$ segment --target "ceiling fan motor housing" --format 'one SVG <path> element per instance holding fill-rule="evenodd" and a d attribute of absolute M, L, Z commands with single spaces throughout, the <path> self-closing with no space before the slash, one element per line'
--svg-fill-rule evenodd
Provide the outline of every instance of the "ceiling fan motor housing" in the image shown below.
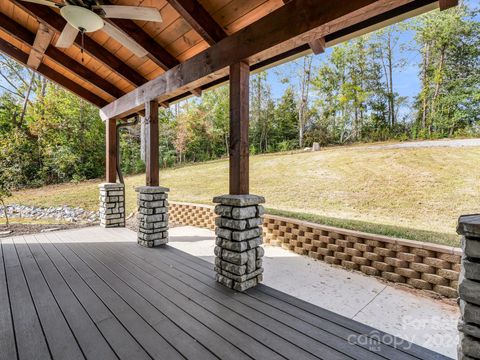
<path fill-rule="evenodd" d="M 93 32 L 102 29 L 104 25 L 103 19 L 98 15 L 92 11 L 83 7 L 72 5 L 68 5 L 61 8 L 60 11 L 63 18 L 72 26 L 78 30 L 82 32 Z"/>

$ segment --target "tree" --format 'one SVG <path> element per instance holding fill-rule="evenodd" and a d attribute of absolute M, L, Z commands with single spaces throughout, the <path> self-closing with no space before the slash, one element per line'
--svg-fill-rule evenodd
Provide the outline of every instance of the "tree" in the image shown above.
<path fill-rule="evenodd" d="M 418 113 L 416 125 L 416 131 L 419 136 L 449 136 L 479 120 L 480 76 L 480 26 L 475 17 L 478 11 L 469 9 L 462 5 L 443 12 L 434 12 L 422 16 L 412 23 L 411 28 L 416 32 L 415 39 L 421 52 L 422 60 L 419 71 L 422 81 L 422 88 L 420 93 L 417 97 L 416 105 Z"/>

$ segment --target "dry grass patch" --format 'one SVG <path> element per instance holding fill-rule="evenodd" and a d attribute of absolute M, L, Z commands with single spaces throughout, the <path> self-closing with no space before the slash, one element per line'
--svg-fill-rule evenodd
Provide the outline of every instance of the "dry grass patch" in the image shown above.
<path fill-rule="evenodd" d="M 267 200 L 267 208 L 301 214 L 319 222 L 331 219 L 337 226 L 364 229 L 367 223 L 371 232 L 402 237 L 446 243 L 455 243 L 455 226 L 459 215 L 478 211 L 480 200 L 480 167 L 476 166 L 480 157 L 480 148 L 427 148 L 371 149 L 351 147 L 329 149 L 314 153 L 272 154 L 251 157 L 251 193 L 264 195 Z M 161 183 L 171 189 L 170 198 L 174 200 L 210 204 L 213 196 L 226 193 L 228 189 L 228 164 L 226 160 L 221 160 L 161 171 Z M 77 184 L 65 184 L 16 192 L 8 202 L 48 206 L 59 205 L 79 206 L 89 210 L 97 210 L 99 181 L 90 181 Z M 136 196 L 134 188 L 144 183 L 144 174 L 126 178 L 127 200 L 127 211 L 131 212 L 135 208 Z"/>

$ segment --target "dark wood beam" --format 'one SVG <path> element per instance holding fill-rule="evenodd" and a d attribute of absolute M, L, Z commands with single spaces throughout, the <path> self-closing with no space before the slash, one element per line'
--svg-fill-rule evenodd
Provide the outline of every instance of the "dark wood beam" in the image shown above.
<path fill-rule="evenodd" d="M 320 39 L 316 39 L 308 43 L 313 53 L 316 55 L 323 53 L 325 50 L 325 39 L 323 38 L 318 38 Z M 283 3 L 286 4 L 294 0 L 283 0 Z"/>
<path fill-rule="evenodd" d="M 457 6 L 458 6 L 459 2 L 458 0 L 439 0 L 439 7 L 441 11 Z"/>
<path fill-rule="evenodd" d="M 150 101 L 145 104 L 145 124 L 146 154 L 146 186 L 159 186 L 159 141 L 158 112 L 159 103 L 156 101 Z"/>
<path fill-rule="evenodd" d="M 105 106 L 108 102 L 91 92 L 87 90 L 43 63 L 35 70 L 40 74 L 91 103 L 99 107 Z M 29 55 L 25 53 L 21 50 L 4 40 L 0 38 L 0 51 L 9 56 L 26 67 Z"/>
<path fill-rule="evenodd" d="M 134 21 L 125 19 L 108 19 L 109 22 L 119 28 L 133 39 L 148 52 L 147 57 L 154 62 L 164 70 L 167 70 L 179 64 L 179 61 L 159 44 L 139 26 Z M 104 0 L 103 5 L 110 5 L 112 4 L 109 0 Z"/>
<path fill-rule="evenodd" d="M 340 2 L 336 0 L 325 0 L 320 3 L 316 0 L 297 0 L 287 4 L 246 27 L 177 66 L 169 70 L 155 79 L 127 94 L 103 108 L 100 113 L 103 119 L 114 118 L 121 118 L 138 111 L 146 101 L 153 99 L 164 101 L 200 86 L 210 76 L 210 81 L 215 79 L 212 74 L 222 75 L 221 71 L 231 65 L 290 40 L 308 37 L 318 38 L 317 33 L 325 33 L 325 25 L 335 20 L 342 19 L 347 15 L 364 8 L 368 5 L 377 6 L 377 0 L 353 0 L 346 2 Z"/>
<path fill-rule="evenodd" d="M 249 194 L 249 141 L 248 137 L 249 127 L 249 77 L 250 73 L 248 63 L 240 62 L 230 66 L 230 137 L 229 152 L 230 156 L 229 167 L 229 193 L 235 195 Z"/>
<path fill-rule="evenodd" d="M 32 45 L 29 57 L 27 61 L 27 65 L 33 69 L 36 70 L 39 66 L 43 59 L 46 50 L 50 44 L 53 37 L 54 33 L 50 28 L 43 24 L 40 24 L 36 34 L 35 39 Z M 2 22 L 0 22 L 1 27 Z"/>
<path fill-rule="evenodd" d="M 60 65 L 72 71 L 81 78 L 114 97 L 119 98 L 126 93 L 98 75 L 87 67 L 79 63 L 52 45 L 49 45 L 44 54 Z M 12 19 L 0 12 L 0 28 L 8 34 L 20 41 L 27 46 L 32 47 L 36 38 L 36 35 L 26 28 L 17 23 Z"/>
<path fill-rule="evenodd" d="M 117 135 L 116 120 L 111 119 L 105 122 L 106 132 L 106 182 L 111 183 L 116 183 L 117 171 L 116 167 L 118 154 L 117 151 Z"/>
<path fill-rule="evenodd" d="M 95 58 L 118 75 L 132 84 L 132 85 L 139 86 L 146 83 L 147 79 L 126 64 L 99 44 L 89 37 L 85 35 L 84 44 L 84 49 L 86 53 Z M 17 0 L 10 0 L 16 5 L 23 9 L 35 18 L 59 32 L 63 31 L 66 21 L 52 9 L 46 6 L 36 4 Z M 80 33 L 75 40 L 75 44 L 80 47 L 81 47 L 82 42 Z"/>
<path fill-rule="evenodd" d="M 191 25 L 193 29 L 201 35 L 203 39 L 207 41 L 211 45 L 215 44 L 228 36 L 222 27 L 220 26 L 197 0 L 167 0 L 170 5 Z"/>

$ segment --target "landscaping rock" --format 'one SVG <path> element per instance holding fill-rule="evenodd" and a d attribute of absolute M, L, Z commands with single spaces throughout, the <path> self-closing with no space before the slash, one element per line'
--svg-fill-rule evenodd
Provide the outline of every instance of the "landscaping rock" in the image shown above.
<path fill-rule="evenodd" d="M 47 207 L 29 206 L 17 204 L 8 204 L 6 211 L 9 218 L 25 218 L 38 220 L 43 219 L 52 219 L 66 221 L 74 223 L 75 222 L 79 222 L 94 223 L 100 221 L 100 215 L 98 211 L 88 211 L 84 209 L 76 207 L 76 208 L 69 207 L 65 205 L 56 207 Z M 0 217 L 5 217 L 5 212 L 2 206 L 0 209 Z"/>

